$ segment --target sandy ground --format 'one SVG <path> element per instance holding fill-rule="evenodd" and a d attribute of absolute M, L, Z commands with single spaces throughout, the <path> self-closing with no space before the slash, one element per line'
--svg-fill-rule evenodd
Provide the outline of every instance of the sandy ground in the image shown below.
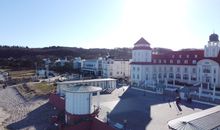
<path fill-rule="evenodd" d="M 9 129 L 28 130 L 34 130 L 41 129 L 36 127 L 36 123 L 40 123 L 40 121 L 38 121 L 38 119 L 37 115 L 41 115 L 42 117 L 40 118 L 47 118 L 45 119 L 48 123 L 48 117 L 44 117 L 49 115 L 45 114 L 44 114 L 46 109 L 46 112 L 49 111 L 49 110 L 51 106 L 47 103 L 49 101 L 46 99 L 37 99 L 29 101 L 25 101 L 20 95 L 14 87 L 8 87 L 5 89 L 1 89 L 0 92 L 0 97 L 1 95 L 0 102 L 0 126 L 1 124 Z M 34 119 L 35 117 L 36 119 L 36 120 Z"/>
<path fill-rule="evenodd" d="M 4 108 L 0 108 L 0 128 L 1 130 L 4 129 L 3 123 L 6 119 L 10 117 L 10 113 L 9 115 L 5 110 L 2 109 Z"/>

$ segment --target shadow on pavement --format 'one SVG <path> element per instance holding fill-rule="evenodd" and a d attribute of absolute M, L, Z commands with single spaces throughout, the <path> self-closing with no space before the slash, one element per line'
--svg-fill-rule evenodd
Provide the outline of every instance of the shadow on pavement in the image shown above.
<path fill-rule="evenodd" d="M 34 128 L 37 130 L 44 130 L 49 127 L 50 123 L 50 120 L 51 116 L 56 115 L 57 115 L 58 112 L 57 111 L 53 109 L 52 105 L 51 105 L 48 103 L 45 104 L 41 106 L 29 113 L 28 113 L 27 117 L 17 122 L 11 124 L 6 127 L 11 130 L 15 130 L 27 128 L 33 127 Z"/>

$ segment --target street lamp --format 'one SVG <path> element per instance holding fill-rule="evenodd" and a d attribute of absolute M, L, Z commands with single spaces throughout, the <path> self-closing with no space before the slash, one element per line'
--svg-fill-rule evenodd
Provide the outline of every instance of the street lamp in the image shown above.
<path fill-rule="evenodd" d="M 126 118 L 123 122 L 124 126 L 124 130 L 127 130 L 127 122 Z"/>

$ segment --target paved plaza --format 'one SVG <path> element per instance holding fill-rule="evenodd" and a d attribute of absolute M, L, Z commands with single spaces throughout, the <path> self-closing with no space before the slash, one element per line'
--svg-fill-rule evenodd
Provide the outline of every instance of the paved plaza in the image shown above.
<path fill-rule="evenodd" d="M 127 130 L 168 130 L 167 123 L 170 120 L 183 116 L 197 112 L 209 108 L 213 106 L 196 103 L 194 102 L 191 104 L 183 101 L 180 106 L 182 110 L 181 112 L 178 110 L 174 101 L 174 98 L 167 96 L 156 94 L 141 91 L 130 88 L 125 86 L 115 90 L 112 94 L 105 94 L 101 95 L 101 101 L 100 106 L 101 108 L 99 116 L 100 120 L 106 121 L 107 112 L 110 112 L 109 116 L 111 121 L 117 123 L 123 124 L 123 120 L 127 120 Z M 94 101 L 97 100 L 95 96 Z"/>

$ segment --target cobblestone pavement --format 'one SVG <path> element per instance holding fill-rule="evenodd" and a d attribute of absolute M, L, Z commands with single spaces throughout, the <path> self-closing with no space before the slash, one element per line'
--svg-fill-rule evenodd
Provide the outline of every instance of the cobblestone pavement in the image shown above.
<path fill-rule="evenodd" d="M 121 124 L 123 124 L 123 120 L 127 120 L 127 129 L 130 130 L 168 130 L 167 123 L 170 120 L 199 111 L 212 107 L 212 106 L 205 105 L 197 103 L 187 104 L 189 103 L 183 102 L 182 103 L 181 107 L 183 112 L 179 112 L 174 102 L 174 101 L 175 100 L 170 97 L 166 97 L 162 95 L 149 93 L 144 93 L 141 91 L 135 90 L 130 88 L 124 87 L 125 88 L 120 88 L 115 90 L 112 94 L 102 95 L 100 100 L 101 100 L 100 104 L 101 110 L 99 116 L 100 120 L 106 121 L 106 113 L 109 112 L 109 116 L 111 121 L 115 123 L 117 122 Z M 96 96 L 93 101 L 96 102 Z"/>

